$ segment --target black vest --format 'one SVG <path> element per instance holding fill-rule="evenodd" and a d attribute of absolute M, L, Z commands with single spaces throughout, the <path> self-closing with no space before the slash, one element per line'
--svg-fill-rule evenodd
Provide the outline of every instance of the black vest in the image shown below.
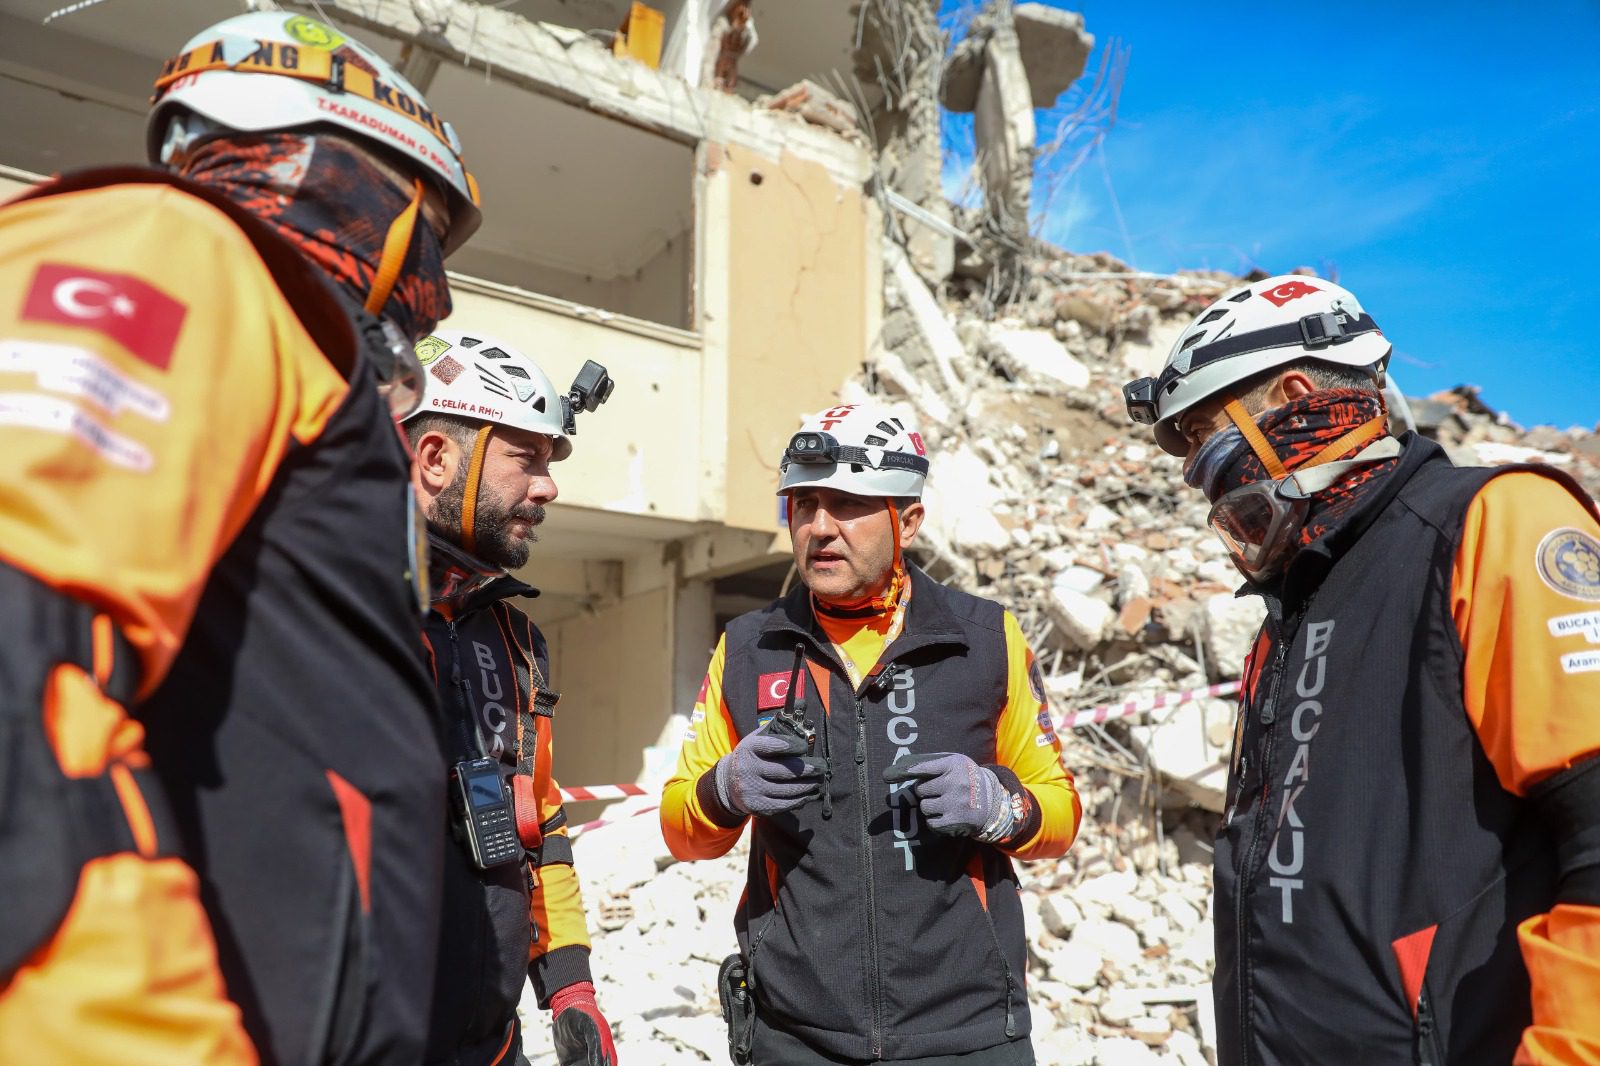
<path fill-rule="evenodd" d="M 488 1063 L 502 1046 L 529 974 L 529 949 L 535 931 L 530 920 L 530 866 L 525 861 L 479 870 L 462 841 L 453 839 L 446 846 L 443 909 L 439 934 L 439 955 L 426 1062 Z M 547 646 L 541 633 L 503 599 L 538 592 L 507 576 L 470 595 L 453 621 L 430 611 L 426 624 L 442 711 L 441 734 L 449 762 L 486 755 L 500 761 L 507 779 L 520 772 L 531 779 L 537 739 L 529 730 L 548 730 L 551 724 L 529 715 L 530 695 L 537 685 L 532 668 L 536 663 L 540 679 L 548 674 Z M 550 832 L 566 822 L 564 812 L 544 828 Z M 452 826 L 439 826 L 440 836 L 450 839 Z"/>
<path fill-rule="evenodd" d="M 817 801 L 777 817 L 754 819 L 748 889 L 735 921 L 741 950 L 749 960 L 759 1009 L 765 1021 L 830 1054 L 853 1059 L 895 1059 L 968 1052 L 1027 1036 L 1029 1020 L 1024 988 L 1025 936 L 1015 874 L 1008 858 L 991 846 L 933 832 L 905 797 L 882 781 L 883 770 L 902 752 L 963 752 L 982 765 L 995 761 L 995 731 L 1007 697 L 1007 662 L 1001 606 L 939 585 L 914 568 L 907 625 L 857 693 L 827 638 L 815 622 L 804 586 L 762 610 L 743 615 L 727 627 L 723 695 L 739 737 L 755 730 L 780 702 L 799 642 L 817 673 L 806 676 L 809 716 L 819 727 L 818 748 L 832 758 L 831 817 Z M 827 684 L 826 714 L 815 675 Z"/>
<path fill-rule="evenodd" d="M 1554 904 L 1555 849 L 1522 800 L 1502 789 L 1464 709 L 1463 653 L 1451 612 L 1452 571 L 1467 507 L 1486 481 L 1511 469 L 1532 469 L 1556 478 L 1584 499 L 1574 484 L 1547 468 L 1456 468 L 1430 441 L 1409 438 L 1397 468 L 1348 522 L 1294 558 L 1279 599 L 1270 596 L 1264 659 L 1244 702 L 1225 819 L 1216 846 L 1216 1003 L 1222 1064 L 1389 1063 L 1508 1063 L 1530 1017 L 1529 984 L 1516 941 L 1516 924 Z"/>

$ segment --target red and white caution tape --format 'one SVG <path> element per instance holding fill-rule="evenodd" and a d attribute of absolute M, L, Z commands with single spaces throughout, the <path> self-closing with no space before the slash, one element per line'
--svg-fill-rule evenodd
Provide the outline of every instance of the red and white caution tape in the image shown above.
<path fill-rule="evenodd" d="M 1057 724 L 1057 729 L 1069 729 L 1092 724 L 1100 724 L 1110 720 L 1132 717 L 1154 710 L 1186 703 L 1200 699 L 1226 696 L 1236 694 L 1241 686 L 1239 681 L 1232 681 L 1191 690 L 1169 693 L 1119 704 L 1107 705 L 1065 715 Z"/>
<path fill-rule="evenodd" d="M 605 819 L 597 819 L 569 828 L 569 837 L 575 838 L 580 835 L 594 829 L 628 820 L 629 818 L 657 811 L 659 808 L 654 805 L 639 808 L 622 817 Z"/>
<path fill-rule="evenodd" d="M 564 788 L 560 789 L 561 799 L 565 802 L 575 802 L 595 800 L 610 800 L 653 795 L 653 792 L 635 784 L 607 784 Z"/>

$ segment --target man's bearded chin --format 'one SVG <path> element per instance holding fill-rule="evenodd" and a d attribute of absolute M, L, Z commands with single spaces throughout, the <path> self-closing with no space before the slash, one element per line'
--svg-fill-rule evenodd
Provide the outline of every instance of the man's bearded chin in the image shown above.
<path fill-rule="evenodd" d="M 544 521 L 545 510 L 542 505 L 520 504 L 507 509 L 480 506 L 476 522 L 477 544 L 476 554 L 485 561 L 508 570 L 514 570 L 527 563 L 531 546 L 538 538 L 533 528 Z M 513 522 L 518 520 L 530 523 L 530 527 L 520 537 L 511 528 Z"/>
<path fill-rule="evenodd" d="M 527 562 L 531 544 L 538 539 L 531 527 L 523 537 L 515 536 L 510 527 L 513 519 L 522 519 L 536 526 L 545 519 L 544 506 L 521 504 L 505 509 L 480 490 L 475 522 L 477 539 L 473 554 L 484 562 L 509 570 L 519 568 Z M 428 523 L 431 530 L 452 543 L 465 548 L 465 537 L 462 528 L 466 475 L 465 467 L 458 467 L 454 479 L 435 500 Z"/>

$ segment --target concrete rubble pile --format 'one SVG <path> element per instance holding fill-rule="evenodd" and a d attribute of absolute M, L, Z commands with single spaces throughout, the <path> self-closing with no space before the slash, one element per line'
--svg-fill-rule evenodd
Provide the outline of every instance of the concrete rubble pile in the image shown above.
<path fill-rule="evenodd" d="M 898 402 L 920 422 L 934 458 L 920 561 L 935 577 L 1008 604 L 1019 617 L 1039 658 L 1055 714 L 1235 680 L 1262 613 L 1257 599 L 1234 597 L 1239 579 L 1204 522 L 1207 504 L 1181 482 L 1179 465 L 1126 420 L 1119 392 L 1125 379 L 1158 369 L 1172 340 L 1191 316 L 1238 280 L 1222 274 L 1139 277 L 1109 256 L 1039 255 L 1029 296 L 1005 308 L 990 307 L 982 284 L 954 280 L 941 300 L 922 281 L 899 246 L 890 243 L 885 257 L 886 297 L 882 342 L 863 378 L 846 385 L 844 398 Z M 1232 699 L 1201 699 L 1128 720 L 1062 733 L 1065 761 L 1076 777 L 1085 808 L 1080 837 L 1064 860 L 1017 864 L 1029 922 L 1029 992 L 1041 1064 L 1205 1063 L 1213 1059 L 1209 844 L 1220 807 L 1235 709 Z M 735 948 L 731 923 L 748 859 L 744 843 L 722 860 L 682 864 L 667 855 L 653 812 L 630 818 L 585 834 L 575 848 L 595 935 L 594 962 L 625 1060 L 663 1065 L 726 1060 L 725 1030 L 717 1011 L 716 964 Z M 1587 431 L 1522 430 L 1484 405 L 1470 388 L 1408 402 L 1415 423 L 1464 462 L 1549 462 L 1600 488 L 1600 437 Z M 552 1063 L 542 1023 L 530 1015 L 528 1047 L 534 1063 Z"/>

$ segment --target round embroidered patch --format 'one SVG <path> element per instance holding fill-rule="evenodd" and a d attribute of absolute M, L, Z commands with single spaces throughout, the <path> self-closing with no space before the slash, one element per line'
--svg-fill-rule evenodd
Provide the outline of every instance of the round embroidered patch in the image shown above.
<path fill-rule="evenodd" d="M 1029 664 L 1028 676 L 1030 691 L 1034 699 L 1042 705 L 1048 706 L 1046 695 L 1040 669 L 1037 660 Z"/>
<path fill-rule="evenodd" d="M 1586 532 L 1569 527 L 1550 532 L 1539 545 L 1537 553 L 1537 569 L 1542 580 L 1554 590 L 1580 600 L 1600 601 L 1600 541 Z"/>

